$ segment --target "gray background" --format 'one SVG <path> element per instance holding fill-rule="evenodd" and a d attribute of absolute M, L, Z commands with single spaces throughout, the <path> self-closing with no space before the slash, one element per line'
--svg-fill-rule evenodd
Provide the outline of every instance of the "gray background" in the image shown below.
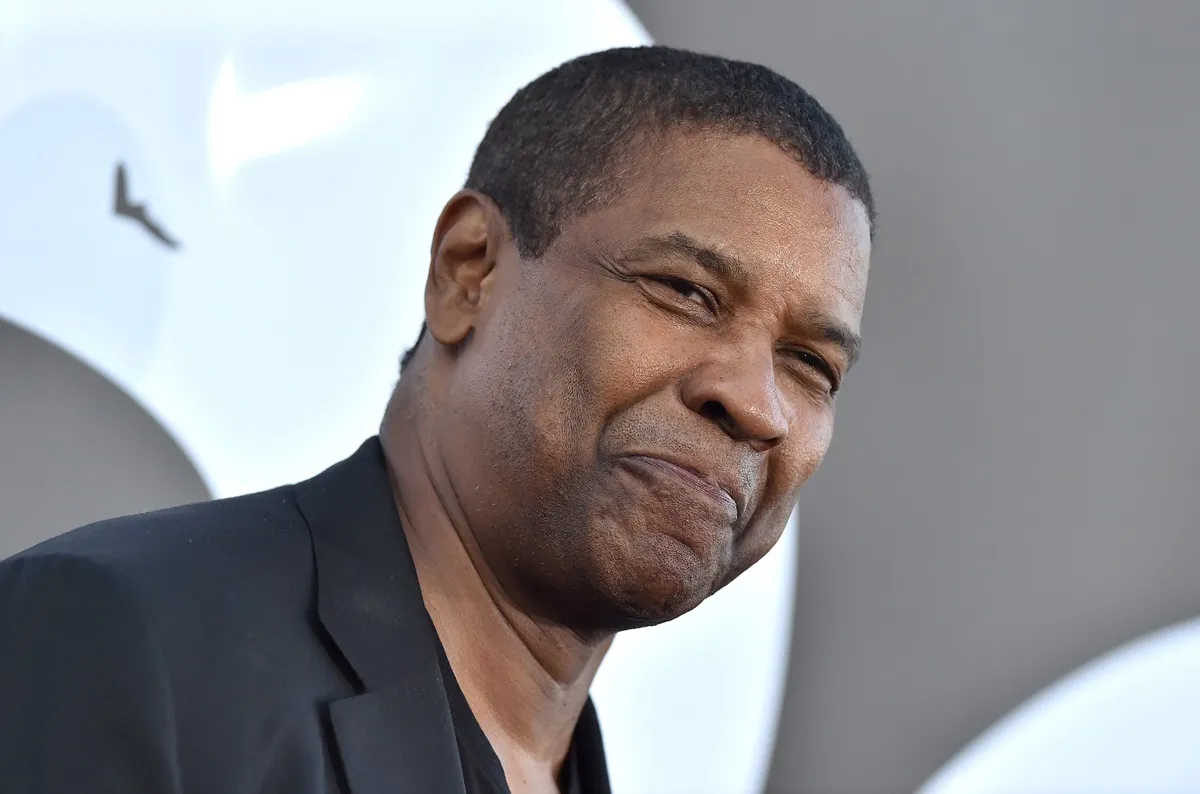
<path fill-rule="evenodd" d="M 873 175 L 882 217 L 865 323 L 867 349 L 840 402 L 840 423 L 831 457 L 804 493 L 795 643 L 770 792 L 866 794 L 911 791 L 968 740 L 1047 683 L 1107 649 L 1161 626 L 1200 614 L 1200 424 L 1194 415 L 1200 376 L 1200 321 L 1191 311 L 1200 278 L 1193 241 L 1200 173 L 1200 2 L 841 0 L 631 0 L 658 41 L 764 62 L 798 80 L 842 120 Z M 0 538 L 0 557 L 36 539 L 95 518 L 203 498 L 203 486 L 173 443 L 130 399 L 60 350 L 0 322 L 0 497 L 6 524 L 23 534 Z"/>
<path fill-rule="evenodd" d="M 209 498 L 205 486 L 178 445 L 146 411 L 118 387 L 66 351 L 12 324 L 0 319 L 0 559 L 67 530 L 103 518 L 147 511 Z"/>
<path fill-rule="evenodd" d="M 1109 648 L 1171 622 L 1200 615 L 1200 319 L 1193 309 L 1200 279 L 1194 236 L 1200 211 L 1200 2 L 852 0 L 630 0 L 656 41 L 765 62 L 803 84 L 841 120 L 873 175 L 882 217 L 866 309 L 864 359 L 846 385 L 832 454 L 802 497 L 799 586 L 790 676 L 769 790 L 777 792 L 866 794 L 911 791 L 969 739 L 1055 678 Z"/>

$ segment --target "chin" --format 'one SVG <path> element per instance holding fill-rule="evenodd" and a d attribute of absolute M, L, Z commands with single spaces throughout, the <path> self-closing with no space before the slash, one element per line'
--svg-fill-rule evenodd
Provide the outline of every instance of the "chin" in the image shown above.
<path fill-rule="evenodd" d="M 620 613 L 624 629 L 644 627 L 670 621 L 692 610 L 718 589 L 723 580 L 726 566 L 722 557 L 700 554 L 689 545 L 668 536 L 661 535 L 648 542 L 639 544 L 638 554 L 625 558 L 616 570 L 610 572 L 616 575 L 607 588 L 607 599 Z"/>

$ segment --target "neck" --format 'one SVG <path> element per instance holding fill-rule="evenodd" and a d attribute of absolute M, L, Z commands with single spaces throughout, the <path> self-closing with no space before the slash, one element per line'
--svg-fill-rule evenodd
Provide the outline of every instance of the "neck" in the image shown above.
<path fill-rule="evenodd" d="M 565 626 L 550 623 L 523 610 L 504 591 L 484 561 L 473 532 L 493 529 L 470 526 L 457 502 L 432 433 L 420 431 L 428 426 L 414 406 L 429 401 L 405 398 L 403 385 L 393 398 L 381 434 L 398 507 L 425 604 L 457 680 L 479 724 L 496 751 L 513 788 L 558 773 L 599 664 L 611 641 L 611 636 L 583 638 Z"/>

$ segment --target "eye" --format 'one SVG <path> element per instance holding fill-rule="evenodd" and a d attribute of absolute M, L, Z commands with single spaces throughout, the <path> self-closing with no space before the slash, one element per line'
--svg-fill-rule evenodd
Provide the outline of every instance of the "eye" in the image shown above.
<path fill-rule="evenodd" d="M 838 392 L 840 385 L 836 372 L 824 359 L 810 351 L 799 349 L 788 350 L 789 355 L 795 360 L 827 382 L 829 387 L 829 392 L 832 396 Z"/>
<path fill-rule="evenodd" d="M 647 280 L 667 287 L 683 299 L 696 304 L 710 311 L 715 311 L 715 300 L 707 290 L 687 280 L 670 277 L 648 277 Z"/>

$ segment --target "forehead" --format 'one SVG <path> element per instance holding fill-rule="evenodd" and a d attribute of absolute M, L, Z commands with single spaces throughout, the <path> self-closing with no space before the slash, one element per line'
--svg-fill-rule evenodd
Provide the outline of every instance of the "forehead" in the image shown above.
<path fill-rule="evenodd" d="M 773 143 L 753 135 L 677 134 L 658 144 L 649 144 L 627 189 L 608 211 L 593 216 L 608 245 L 634 245 L 638 239 L 681 233 L 744 263 L 761 290 L 789 295 L 805 303 L 841 304 L 839 314 L 860 315 L 865 292 L 870 252 L 870 233 L 865 208 L 840 186 L 818 180 Z"/>

